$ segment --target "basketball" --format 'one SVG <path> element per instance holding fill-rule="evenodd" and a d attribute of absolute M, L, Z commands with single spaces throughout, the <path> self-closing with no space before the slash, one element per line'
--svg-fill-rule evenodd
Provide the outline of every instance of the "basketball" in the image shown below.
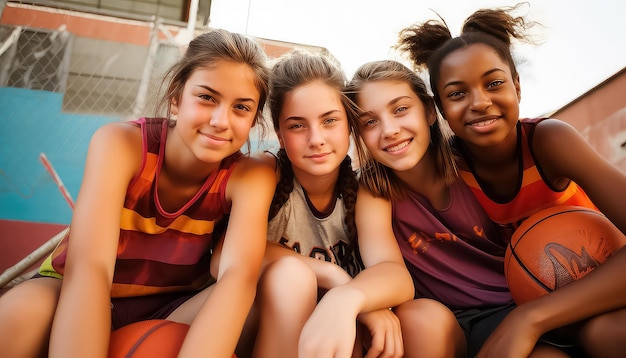
<path fill-rule="evenodd" d="M 190 325 L 188 325 L 166 320 L 146 320 L 127 325 L 116 330 L 111 333 L 108 358 L 119 358 L 126 357 L 130 358 L 153 357 L 175 357 L 177 356 Z"/>
<path fill-rule="evenodd" d="M 626 244 L 626 236 L 601 213 L 587 208 L 570 206 L 558 206 L 543 210 L 526 219 L 513 234 L 505 253 L 504 262 L 504 271 L 509 288 L 515 303 L 519 305 L 558 289 L 586 275 L 607 260 L 609 256 Z"/>
<path fill-rule="evenodd" d="M 189 329 L 189 325 L 161 319 L 153 319 L 130 324 L 116 330 L 111 333 L 108 358 L 149 358 L 158 357 L 162 358 L 177 357 L 183 342 Z M 233 354 L 233 358 L 237 357 Z"/>

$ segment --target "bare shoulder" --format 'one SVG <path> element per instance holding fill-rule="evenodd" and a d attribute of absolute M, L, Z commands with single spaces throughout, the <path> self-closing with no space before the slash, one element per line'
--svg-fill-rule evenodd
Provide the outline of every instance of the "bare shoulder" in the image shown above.
<path fill-rule="evenodd" d="M 273 154 L 269 152 L 264 151 L 259 153 L 255 155 L 255 158 L 276 170 L 278 170 L 277 165 L 278 164 L 277 157 Z"/>
<path fill-rule="evenodd" d="M 121 172 L 126 172 L 126 168 L 131 172 L 138 168 L 139 164 L 142 159 L 142 136 L 141 129 L 137 126 L 131 123 L 123 122 L 112 122 L 104 125 L 97 129 L 93 135 L 89 146 L 88 157 L 94 161 L 103 165 L 107 163 Z"/>
<path fill-rule="evenodd" d="M 563 162 L 568 160 L 568 158 L 575 160 L 576 156 L 587 151 L 593 150 L 577 130 L 570 124 L 561 120 L 555 119 L 547 119 L 537 124 L 533 137 L 532 144 L 533 150 L 538 159 L 542 161 L 553 162 Z"/>
<path fill-rule="evenodd" d="M 253 157 L 245 157 L 239 160 L 237 167 L 233 171 L 231 178 L 231 182 L 237 186 L 241 184 L 249 187 L 258 188 L 267 186 L 272 188 L 276 185 L 275 177 L 275 173 L 273 168 L 261 159 Z"/>
<path fill-rule="evenodd" d="M 557 119 L 553 118 L 549 118 L 544 120 L 537 124 L 535 130 L 534 135 L 535 141 L 567 140 L 573 138 L 581 138 L 581 137 L 577 130 L 570 124 L 564 121 Z"/>
<path fill-rule="evenodd" d="M 136 125 L 126 122 L 114 122 L 110 123 L 107 123 L 96 130 L 92 138 L 92 142 L 105 142 L 108 144 L 122 144 L 126 143 L 131 145 L 137 143 L 141 144 L 142 138 L 141 129 Z"/>

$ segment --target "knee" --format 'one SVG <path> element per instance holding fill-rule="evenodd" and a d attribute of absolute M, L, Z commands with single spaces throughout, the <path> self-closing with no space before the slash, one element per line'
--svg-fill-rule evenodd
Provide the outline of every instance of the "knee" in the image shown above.
<path fill-rule="evenodd" d="M 403 332 L 406 330 L 416 332 L 427 330 L 431 332 L 435 329 L 448 330 L 458 325 L 456 318 L 452 312 L 444 305 L 434 300 L 421 298 L 409 301 L 402 304 L 394 310 L 400 321 Z M 433 325 L 432 322 L 437 322 L 437 325 Z"/>
<path fill-rule="evenodd" d="M 287 256 L 279 259 L 268 265 L 260 276 L 259 281 L 258 293 L 261 297 L 266 299 L 271 298 L 286 302 L 302 302 L 302 300 L 311 299 L 315 302 L 317 298 L 317 282 L 315 274 L 311 268 L 302 260 L 296 257 Z"/>

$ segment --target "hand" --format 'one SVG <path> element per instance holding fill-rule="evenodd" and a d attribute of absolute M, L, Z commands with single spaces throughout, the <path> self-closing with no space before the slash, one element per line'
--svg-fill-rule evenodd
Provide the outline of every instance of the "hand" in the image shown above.
<path fill-rule="evenodd" d="M 390 309 L 382 309 L 358 315 L 358 321 L 365 325 L 369 331 L 371 337 L 371 341 L 365 358 L 384 357 L 402 357 L 404 353 L 400 322 L 397 316 Z"/>
<path fill-rule="evenodd" d="M 478 358 L 497 357 L 508 357 L 513 358 L 517 357 L 524 358 L 530 355 L 542 333 L 534 329 L 532 323 L 528 318 L 530 315 L 524 313 L 523 306 L 519 306 L 508 314 L 493 332 L 484 344 L 476 357 Z"/>
<path fill-rule="evenodd" d="M 357 312 L 355 312 L 350 300 L 343 297 L 337 288 L 326 293 L 313 312 L 304 326 L 299 340 L 298 351 L 298 357 L 303 358 L 351 358 L 355 342 L 356 334 L 356 320 Z"/>

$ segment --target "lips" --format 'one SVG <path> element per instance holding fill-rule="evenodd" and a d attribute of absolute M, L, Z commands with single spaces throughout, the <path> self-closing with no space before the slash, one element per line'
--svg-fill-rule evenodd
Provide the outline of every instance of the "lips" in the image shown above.
<path fill-rule="evenodd" d="M 412 140 L 413 139 L 408 139 L 399 143 L 383 148 L 383 151 L 389 152 L 393 152 L 398 151 L 404 148 L 409 145 L 409 144 Z"/>
<path fill-rule="evenodd" d="M 205 133 L 201 133 L 201 135 L 211 140 L 219 142 L 229 142 L 229 139 L 224 138 L 217 136 Z"/>
<path fill-rule="evenodd" d="M 488 126 L 496 122 L 496 120 L 500 117 L 494 116 L 490 116 L 488 117 L 484 117 L 467 122 L 466 125 L 476 127 L 481 127 Z"/>
<path fill-rule="evenodd" d="M 313 159 L 323 158 L 329 155 L 329 153 L 321 153 L 317 154 L 307 155 L 306 158 Z"/>

